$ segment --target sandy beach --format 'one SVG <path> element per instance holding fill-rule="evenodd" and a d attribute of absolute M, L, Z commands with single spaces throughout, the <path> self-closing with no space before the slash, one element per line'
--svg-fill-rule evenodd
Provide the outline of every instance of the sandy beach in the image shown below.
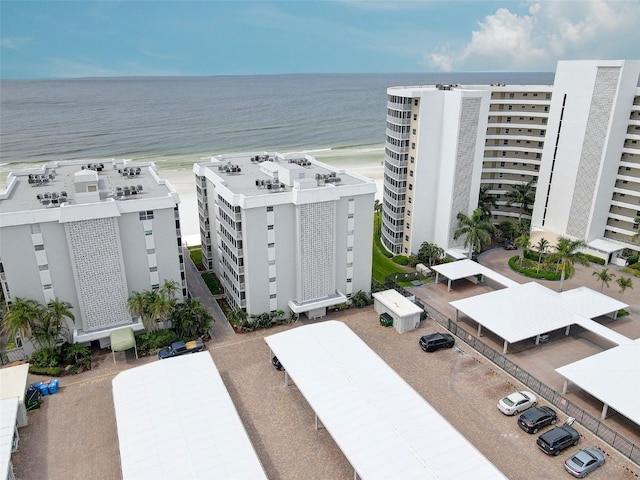
<path fill-rule="evenodd" d="M 158 167 L 160 177 L 166 179 L 178 193 L 181 201 L 179 207 L 183 243 L 185 242 L 189 245 L 200 245 L 197 199 L 195 185 L 195 177 L 191 168 L 171 169 L 163 169 L 160 163 Z M 318 160 L 369 178 L 375 181 L 377 188 L 376 199 L 382 200 L 384 167 L 378 159 L 374 160 L 349 162 L 341 158 L 339 162 L 331 158 L 323 158 L 318 154 Z"/>

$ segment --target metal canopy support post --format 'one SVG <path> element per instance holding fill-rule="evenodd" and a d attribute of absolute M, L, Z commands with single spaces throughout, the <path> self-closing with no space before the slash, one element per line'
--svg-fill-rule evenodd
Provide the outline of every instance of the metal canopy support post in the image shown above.
<path fill-rule="evenodd" d="M 460 310 L 456 309 L 455 317 L 455 321 L 458 322 L 459 320 L 459 311 Z"/>
<path fill-rule="evenodd" d="M 481 337 L 482 334 L 481 333 L 482 325 L 480 324 L 478 324 L 477 335 L 479 337 Z"/>
<path fill-rule="evenodd" d="M 565 336 L 568 336 L 569 334 L 570 329 L 571 325 L 567 325 L 566 329 L 565 330 Z"/>
<path fill-rule="evenodd" d="M 448 287 L 447 291 L 450 292 L 451 288 L 451 280 L 449 277 L 448 282 Z"/>
<path fill-rule="evenodd" d="M 285 371 L 285 386 L 288 386 L 288 374 L 286 370 Z"/>
<path fill-rule="evenodd" d="M 563 385 L 562 394 L 566 394 L 568 387 L 568 379 L 565 379 Z"/>
<path fill-rule="evenodd" d="M 603 408 L 601 416 L 601 420 L 605 421 L 607 413 L 608 409 L 608 405 L 605 403 L 603 406 Z"/>
<path fill-rule="evenodd" d="M 535 345 L 539 345 L 540 338 L 540 334 L 538 334 L 535 339 Z"/>
<path fill-rule="evenodd" d="M 357 480 L 357 472 L 354 467 L 354 480 Z"/>
<path fill-rule="evenodd" d="M 507 340 L 504 340 L 503 350 L 503 354 L 506 354 L 507 352 L 508 344 Z"/>
<path fill-rule="evenodd" d="M 437 285 L 439 281 L 439 272 L 436 271 L 436 275 L 435 284 Z"/>

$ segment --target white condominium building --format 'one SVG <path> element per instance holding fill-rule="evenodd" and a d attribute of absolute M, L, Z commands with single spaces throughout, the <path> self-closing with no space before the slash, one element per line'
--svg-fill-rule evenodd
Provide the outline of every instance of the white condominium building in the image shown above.
<path fill-rule="evenodd" d="M 465 86 L 451 85 L 388 88 L 382 242 L 393 253 L 416 254 L 422 242 L 429 241 L 447 249 L 460 245 L 453 238 L 459 211 L 469 215 L 476 207 L 481 187 L 496 201 L 491 215 L 494 223 L 522 217 L 531 221 L 533 236 L 546 236 L 550 241 L 561 234 L 586 241 L 592 254 L 618 263 L 629 249 L 640 249 L 631 239 L 639 231 L 635 219 L 640 213 L 640 61 L 564 61 L 558 63 L 554 85 L 508 85 L 500 84 Z M 519 204 L 509 205 L 512 186 L 533 181 L 536 202 L 522 213 Z"/>
<path fill-rule="evenodd" d="M 98 340 L 107 345 L 110 331 L 123 326 L 132 326 L 136 331 L 143 328 L 140 318 L 132 318 L 126 303 L 132 292 L 159 288 L 166 280 L 174 280 L 181 288 L 181 298 L 187 295 L 178 210 L 179 197 L 170 184 L 159 178 L 153 163 L 130 163 L 125 160 L 105 160 L 101 159 L 50 163 L 36 169 L 8 174 L 6 191 L 0 193 L 0 278 L 4 295 L 8 302 L 17 297 L 33 299 L 44 304 L 56 298 L 70 303 L 76 320 L 69 327 L 73 342 L 81 343 Z"/>
<path fill-rule="evenodd" d="M 324 316 L 328 307 L 347 302 L 352 294 L 360 290 L 369 293 L 371 281 L 374 199 L 376 190 L 375 183 L 368 178 L 328 166 L 307 155 L 283 155 L 276 153 L 243 153 L 213 157 L 207 162 L 194 165 L 198 199 L 203 262 L 207 268 L 214 270 L 223 284 L 228 302 L 233 309 L 243 309 L 250 315 L 281 310 L 287 313 L 306 314 L 310 319 Z"/>

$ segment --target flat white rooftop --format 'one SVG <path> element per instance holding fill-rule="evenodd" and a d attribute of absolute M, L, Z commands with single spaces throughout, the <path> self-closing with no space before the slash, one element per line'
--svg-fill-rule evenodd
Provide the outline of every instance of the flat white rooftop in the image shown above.
<path fill-rule="evenodd" d="M 336 443 L 362 479 L 440 479 L 502 479 L 507 478 L 357 336 L 345 324 L 335 321 L 326 321 L 293 329 L 266 337 L 265 340 Z"/>
<path fill-rule="evenodd" d="M 202 162 L 194 165 L 194 173 L 201 176 L 214 175 L 220 178 L 232 193 L 250 197 L 265 196 L 290 196 L 293 189 L 299 190 L 318 189 L 330 189 L 344 187 L 362 187 L 369 193 L 376 193 L 375 181 L 350 171 L 338 169 L 318 161 L 314 157 L 304 154 L 284 154 L 264 152 L 219 155 L 210 158 L 208 162 Z"/>
<path fill-rule="evenodd" d="M 128 480 L 223 479 L 243 479 L 250 480 L 267 478 L 227 390 L 209 353 L 202 352 L 180 357 L 157 361 L 122 372 L 112 380 L 113 392 L 123 479 Z"/>
<path fill-rule="evenodd" d="M 400 317 L 417 314 L 420 314 L 424 311 L 414 303 L 395 290 L 393 289 L 374 293 L 372 296 L 390 310 Z"/>
<path fill-rule="evenodd" d="M 18 396 L 17 397 L 4 398 L 0 400 L 0 479 L 8 479 L 8 475 L 10 466 L 14 432 L 16 428 L 16 424 L 19 400 Z"/>
<path fill-rule="evenodd" d="M 55 210 L 60 208 L 61 203 L 53 202 L 52 194 L 57 194 L 56 200 L 63 196 L 67 205 L 76 205 L 76 177 L 85 175 L 90 182 L 90 176 L 97 177 L 97 189 L 101 202 L 111 199 L 126 201 L 162 198 L 174 195 L 177 200 L 177 194 L 167 181 L 159 179 L 154 164 L 147 162 L 136 163 L 120 159 L 98 159 L 96 160 L 80 160 L 53 162 L 28 170 L 13 172 L 7 177 L 7 189 L 0 193 L 1 208 L 3 213 L 44 210 Z M 37 198 L 46 194 L 50 195 L 48 199 Z M 120 190 L 123 195 L 117 195 Z"/>
<path fill-rule="evenodd" d="M 470 259 L 461 260 L 437 265 L 430 267 L 433 271 L 436 271 L 438 275 L 442 275 L 451 280 L 457 280 L 479 275 L 483 275 L 507 287 L 518 286 L 520 284 Z"/>
<path fill-rule="evenodd" d="M 556 369 L 558 373 L 604 403 L 640 426 L 640 339 L 610 349 Z"/>
<path fill-rule="evenodd" d="M 570 307 L 577 314 L 587 318 L 595 318 L 599 316 L 606 315 L 628 307 L 629 305 L 590 288 L 584 286 L 559 293 L 562 298 Z"/>

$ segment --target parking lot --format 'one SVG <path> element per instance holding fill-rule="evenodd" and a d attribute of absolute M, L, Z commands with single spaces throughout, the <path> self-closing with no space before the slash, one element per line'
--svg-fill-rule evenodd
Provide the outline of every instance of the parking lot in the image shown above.
<path fill-rule="evenodd" d="M 557 457 L 546 456 L 535 446 L 536 435 L 525 434 L 516 424 L 516 418 L 503 416 L 496 408 L 497 399 L 524 387 L 459 340 L 453 349 L 424 354 L 417 344 L 421 335 L 444 329 L 431 319 L 425 320 L 417 330 L 399 335 L 394 329 L 381 327 L 372 306 L 331 314 L 328 318 L 342 320 L 410 385 L 429 402 L 508 477 L 514 479 L 571 478 L 563 469 L 562 461 L 580 448 L 593 445 L 605 453 L 606 464 L 588 478 L 639 479 L 640 468 L 600 441 L 578 424 L 573 425 L 582 434 L 579 445 L 568 449 Z M 284 373 L 273 369 L 264 336 L 306 323 L 300 320 L 296 325 L 238 335 L 231 334 L 219 323 L 214 327 L 220 334 L 207 344 L 267 474 L 270 479 L 353 479 L 353 469 L 326 430 L 315 430 L 314 413 L 294 384 L 284 387 Z M 115 365 L 109 352 L 95 358 L 92 370 L 76 376 L 63 377 L 58 394 L 45 398 L 41 409 L 29 413 L 29 426 L 21 429 L 20 451 L 13 456 L 17 479 L 121 479 L 119 451 L 110 380 L 120 371 L 157 360 L 149 357 L 136 360 L 132 352 L 118 354 Z M 514 345 L 508 358 L 559 390 L 554 368 L 610 347 L 574 328 L 570 337 L 554 338 L 546 346 Z M 444 284 L 421 287 L 419 296 L 446 314 L 449 301 L 486 291 L 487 287 L 460 281 L 448 293 Z M 640 313 L 636 304 L 630 307 L 631 316 L 617 321 L 612 327 L 631 338 L 640 338 Z M 573 387 L 567 395 L 574 402 L 582 401 L 598 417 L 601 404 Z M 597 288 L 589 270 L 585 269 L 570 281 Z M 638 425 L 622 421 L 625 436 L 640 436 Z M 487 260 L 500 264 L 506 252 L 496 251 Z M 487 332 L 483 340 L 501 347 L 501 341 Z M 473 332 L 473 322 L 463 320 L 464 327 Z M 162 439 L 148 438 L 149 448 Z M 615 415 L 606 422 L 621 422 Z M 626 302 L 638 296 L 627 295 Z M 567 419 L 560 413 L 560 424 Z M 389 409 L 403 407 L 390 404 Z"/>

